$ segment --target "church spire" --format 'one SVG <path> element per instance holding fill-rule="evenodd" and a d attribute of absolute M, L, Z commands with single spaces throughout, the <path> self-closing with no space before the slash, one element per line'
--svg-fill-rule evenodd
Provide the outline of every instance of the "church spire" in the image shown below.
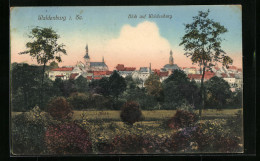
<path fill-rule="evenodd" d="M 104 56 L 102 56 L 102 62 L 104 62 Z"/>
<path fill-rule="evenodd" d="M 174 62 L 172 54 L 173 54 L 171 49 L 170 51 L 169 64 L 172 65 L 174 64 Z"/>
<path fill-rule="evenodd" d="M 89 55 L 88 54 L 88 43 L 85 48 L 86 49 L 86 53 L 84 57 L 86 59 L 90 59 Z"/>

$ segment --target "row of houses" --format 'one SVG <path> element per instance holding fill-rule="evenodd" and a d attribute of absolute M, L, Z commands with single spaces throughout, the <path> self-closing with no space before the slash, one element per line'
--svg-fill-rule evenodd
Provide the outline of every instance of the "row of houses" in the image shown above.
<path fill-rule="evenodd" d="M 85 78 L 89 81 L 101 79 L 104 77 L 109 77 L 112 73 L 112 71 L 86 71 L 78 66 L 74 66 L 76 67 L 65 67 L 52 69 L 49 73 L 49 77 L 51 80 L 55 80 L 56 78 L 60 78 L 63 80 L 73 79 L 74 80 L 78 78 L 79 76 L 83 76 Z M 168 70 L 168 71 L 156 69 L 151 69 L 151 64 L 150 67 L 142 67 L 138 70 L 134 67 L 125 67 L 124 64 L 118 64 L 115 68 L 116 71 L 123 77 L 131 76 L 133 79 L 138 80 L 141 82 L 140 87 L 144 87 L 144 83 L 147 78 L 151 75 L 149 74 L 155 74 L 159 76 L 161 83 L 171 75 L 172 71 Z M 217 67 L 211 70 L 209 70 L 205 71 L 204 80 L 206 81 L 215 76 L 221 77 L 226 81 L 228 82 L 231 87 L 232 92 L 233 91 L 242 89 L 243 82 L 242 75 L 242 70 L 236 68 L 236 67 L 232 66 L 232 67 L 228 69 L 224 68 L 219 68 Z M 195 82 L 200 83 L 201 82 L 202 74 L 200 74 L 200 70 L 196 69 L 198 68 L 192 67 L 187 68 L 183 67 L 185 68 L 181 68 L 187 75 L 190 80 L 194 80 Z"/>
<path fill-rule="evenodd" d="M 114 69 L 123 77 L 131 76 L 134 80 L 139 80 L 140 84 L 139 85 L 140 87 L 144 87 L 144 83 L 147 78 L 153 73 L 159 76 L 161 83 L 171 75 L 174 70 L 183 70 L 187 75 L 190 80 L 193 80 L 200 84 L 202 75 L 201 69 L 197 69 L 196 67 L 178 67 L 178 65 L 174 63 L 173 53 L 174 52 L 170 51 L 169 63 L 164 65 L 161 69 L 152 69 L 150 63 L 149 67 L 141 67 L 137 69 L 134 67 L 127 67 L 122 64 L 118 64 Z M 109 71 L 108 67 L 105 62 L 103 57 L 101 62 L 94 62 L 90 61 L 90 56 L 88 50 L 88 46 L 86 46 L 86 53 L 84 57 L 85 63 L 79 62 L 74 66 L 58 68 L 53 69 L 48 73 L 50 80 L 55 80 L 56 78 L 60 78 L 63 80 L 73 79 L 74 80 L 81 76 L 85 77 L 89 81 L 101 79 L 105 77 L 109 77 L 112 73 L 112 71 Z M 204 77 L 205 82 L 214 76 L 221 77 L 229 83 L 232 91 L 242 88 L 242 70 L 237 68 L 234 66 L 230 66 L 229 68 L 223 67 L 219 68 L 217 64 L 211 69 L 206 69 Z"/>

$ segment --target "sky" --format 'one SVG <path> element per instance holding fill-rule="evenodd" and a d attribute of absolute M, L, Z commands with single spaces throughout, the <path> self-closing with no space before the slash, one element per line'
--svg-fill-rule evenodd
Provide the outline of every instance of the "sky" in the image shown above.
<path fill-rule="evenodd" d="M 173 53 L 174 63 L 181 67 L 197 67 L 184 54 L 183 46 L 179 46 L 182 37 L 185 33 L 185 24 L 192 23 L 192 17 L 197 15 L 199 11 L 205 11 L 210 10 L 209 17 L 227 28 L 228 32 L 222 35 L 223 40 L 222 47 L 224 50 L 234 61 L 233 65 L 242 68 L 242 9 L 240 5 L 220 5 L 206 6 L 134 6 L 72 7 L 15 7 L 10 9 L 10 46 L 11 50 L 10 54 L 11 62 L 23 62 L 31 64 L 37 64 L 37 61 L 32 59 L 29 55 L 19 55 L 18 53 L 26 50 L 25 44 L 32 40 L 27 37 L 31 29 L 37 26 L 44 27 L 51 27 L 61 36 L 57 43 L 63 43 L 68 54 L 62 56 L 62 61 L 58 66 L 74 66 L 79 61 L 84 62 L 85 47 L 88 43 L 89 54 L 91 61 L 102 61 L 102 56 L 111 71 L 118 64 L 123 64 L 129 67 L 148 67 L 150 62 L 153 69 L 159 69 L 169 62 L 169 54 L 171 49 Z M 40 16 L 62 17 L 67 19 L 51 20 L 39 20 Z M 149 18 L 149 14 L 171 15 L 171 18 Z M 130 18 L 129 15 L 136 15 L 138 18 Z"/>

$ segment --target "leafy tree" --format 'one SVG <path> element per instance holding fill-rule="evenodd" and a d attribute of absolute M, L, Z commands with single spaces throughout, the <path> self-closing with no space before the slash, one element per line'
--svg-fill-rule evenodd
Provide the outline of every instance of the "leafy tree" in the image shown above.
<path fill-rule="evenodd" d="M 53 83 L 53 92 L 54 96 L 63 96 L 63 91 L 62 93 L 63 89 L 63 85 L 64 87 L 63 80 L 60 78 L 56 78 L 54 82 Z"/>
<path fill-rule="evenodd" d="M 189 103 L 190 101 L 190 105 L 191 103 L 193 107 L 198 107 L 200 104 L 201 100 L 201 96 L 198 84 L 193 80 L 189 83 L 189 86 L 188 87 L 190 92 L 186 92 L 186 97 L 188 101 Z"/>
<path fill-rule="evenodd" d="M 39 88 L 41 84 L 41 67 L 37 66 L 33 66 L 26 64 L 15 64 L 11 72 L 11 102 L 12 110 L 21 111 L 27 111 L 39 103 L 40 98 L 39 97 L 39 93 L 41 92 L 46 96 L 40 99 L 42 99 L 42 107 L 45 107 L 46 103 L 49 101 L 50 97 L 57 96 L 61 96 L 60 87 L 57 87 L 57 82 L 52 82 L 49 78 L 45 77 L 44 79 L 44 83 L 43 88 Z"/>
<path fill-rule="evenodd" d="M 242 99 L 243 101 L 242 93 L 243 95 L 242 90 L 238 90 L 233 93 L 231 94 L 233 94 L 232 99 L 232 105 L 236 105 L 238 108 L 242 108 Z"/>
<path fill-rule="evenodd" d="M 165 79 L 163 83 L 166 84 L 171 81 L 174 81 L 178 83 L 179 84 L 185 84 L 189 82 L 189 79 L 185 73 L 181 70 L 174 70 L 172 74 L 166 79 Z"/>
<path fill-rule="evenodd" d="M 41 72 L 39 67 L 35 66 L 31 66 L 27 64 L 16 64 L 15 66 L 14 64 L 11 73 L 11 102 L 12 110 L 16 110 L 19 111 L 24 110 L 28 110 L 36 105 L 39 99 L 38 95 L 39 91 L 40 79 Z"/>
<path fill-rule="evenodd" d="M 37 60 L 37 63 L 43 65 L 42 71 L 41 86 L 42 89 L 43 85 L 43 84 L 45 72 L 45 68 L 47 63 L 52 60 L 57 60 L 55 61 L 62 62 L 60 54 L 66 54 L 66 50 L 62 47 L 66 46 L 63 44 L 58 44 L 57 41 L 59 39 L 59 35 L 51 28 L 46 28 L 36 27 L 34 28 L 33 28 L 28 37 L 33 41 L 26 43 L 26 48 L 28 48 L 28 50 L 18 53 L 21 54 L 28 54 L 33 58 Z M 40 91 L 40 98 L 42 98 L 42 94 Z M 40 106 L 42 102 L 42 99 L 40 99 Z"/>
<path fill-rule="evenodd" d="M 105 77 L 99 80 L 94 80 L 89 84 L 90 90 L 93 93 L 100 94 L 104 96 L 109 96 L 110 93 L 109 88 L 109 79 Z"/>
<path fill-rule="evenodd" d="M 133 89 L 137 88 L 137 82 L 134 80 L 133 80 L 132 76 L 129 75 L 125 77 L 125 79 L 127 86 L 126 88 L 129 89 Z"/>
<path fill-rule="evenodd" d="M 207 103 L 207 104 L 212 105 L 217 105 L 218 108 L 223 108 L 223 105 L 225 105 L 227 101 L 227 99 L 231 97 L 232 93 L 229 86 L 228 82 L 227 82 L 222 78 L 215 76 L 205 82 L 206 92 L 208 93 L 209 97 Z"/>
<path fill-rule="evenodd" d="M 62 91 L 62 95 L 65 97 L 69 97 L 72 93 L 77 92 L 76 86 L 74 80 L 66 80 L 62 82 L 61 91 Z"/>
<path fill-rule="evenodd" d="M 126 90 L 121 96 L 120 94 L 120 98 L 125 100 L 125 102 L 129 101 L 133 101 L 138 103 L 139 104 L 141 109 L 146 109 L 148 110 L 155 109 L 155 106 L 159 104 L 158 103 L 151 95 L 148 95 L 144 88 L 137 88 L 133 89 L 126 89 Z"/>
<path fill-rule="evenodd" d="M 50 70 L 52 69 L 59 68 L 58 63 L 57 63 L 54 61 L 52 61 L 49 66 Z"/>
<path fill-rule="evenodd" d="M 79 76 L 75 81 L 75 85 L 78 92 L 86 93 L 87 92 L 89 87 L 88 88 L 89 84 L 87 80 L 87 79 L 82 76 Z"/>
<path fill-rule="evenodd" d="M 155 75 L 156 74 L 151 74 L 145 82 L 145 86 L 148 94 L 152 96 L 158 101 L 163 101 L 163 92 L 162 83 L 160 81 L 159 76 Z"/>
<path fill-rule="evenodd" d="M 214 62 L 221 62 L 223 66 L 227 66 L 233 63 L 233 61 L 230 57 L 226 55 L 225 51 L 222 50 L 221 45 L 222 40 L 221 35 L 227 32 L 227 29 L 218 22 L 216 22 L 208 17 L 210 12 L 209 10 L 205 12 L 199 11 L 198 16 L 193 17 L 193 22 L 190 24 L 185 24 L 185 34 L 182 38 L 180 45 L 184 45 L 185 55 L 188 57 L 190 57 L 192 62 L 198 64 L 202 69 L 201 86 L 202 104 L 199 110 L 199 116 L 201 116 L 202 110 L 205 106 L 204 77 L 206 68 L 210 68 L 214 66 Z"/>
<path fill-rule="evenodd" d="M 189 81 L 188 77 L 187 76 L 183 71 L 179 70 L 174 70 L 172 74 L 163 82 L 164 95 L 165 105 L 163 106 L 169 106 L 164 108 L 175 108 L 184 104 L 188 103 L 189 104 L 193 104 L 193 106 L 195 102 L 198 98 L 196 96 L 196 83 L 194 86 L 194 83 Z"/>
<path fill-rule="evenodd" d="M 111 95 L 117 99 L 120 94 L 126 90 L 126 82 L 124 78 L 119 75 L 117 71 L 114 71 L 110 77 L 109 78 L 109 90 Z"/>

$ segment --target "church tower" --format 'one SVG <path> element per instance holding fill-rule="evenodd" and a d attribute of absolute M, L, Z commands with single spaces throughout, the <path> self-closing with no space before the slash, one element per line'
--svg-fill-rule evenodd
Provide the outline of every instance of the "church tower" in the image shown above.
<path fill-rule="evenodd" d="M 169 64 L 172 65 L 174 64 L 174 60 L 172 54 L 173 54 L 172 51 L 173 50 L 170 51 Z"/>
<path fill-rule="evenodd" d="M 86 45 L 85 50 L 86 48 L 86 53 L 84 57 L 85 63 L 85 68 L 86 70 L 90 70 L 90 58 L 88 54 L 88 45 Z"/>

